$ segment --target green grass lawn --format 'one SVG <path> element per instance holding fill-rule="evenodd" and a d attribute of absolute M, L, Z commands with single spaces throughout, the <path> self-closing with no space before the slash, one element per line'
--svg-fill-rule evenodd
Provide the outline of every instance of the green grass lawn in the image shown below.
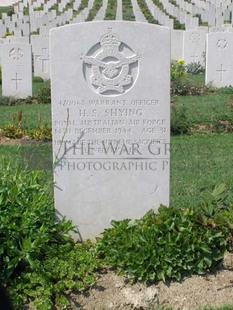
<path fill-rule="evenodd" d="M 200 192 L 205 189 L 210 189 L 218 184 L 224 183 L 226 184 L 232 201 L 233 201 L 233 177 L 232 160 L 233 138 L 233 134 L 227 134 L 197 135 L 172 137 L 171 142 L 171 203 L 177 206 L 196 205 L 200 202 Z"/>
<path fill-rule="evenodd" d="M 194 96 L 180 96 L 175 98 L 175 107 L 180 108 L 184 108 L 189 121 L 193 124 L 213 124 L 221 120 L 233 120 L 233 106 L 226 105 L 232 100 L 231 95 L 227 94 L 220 94 L 214 93 L 212 94 L 207 94 L 199 96 L 200 95 Z"/>
<path fill-rule="evenodd" d="M 12 117 L 14 113 L 17 122 L 17 116 L 20 110 L 21 112 L 22 110 L 22 125 L 31 128 L 38 127 L 39 125 L 39 115 L 41 115 L 41 117 L 42 123 L 47 124 L 51 124 L 51 105 L 41 104 L 35 104 L 31 105 L 27 105 L 5 106 L 0 106 L 0 128 L 7 124 L 11 124 L 12 122 Z"/>

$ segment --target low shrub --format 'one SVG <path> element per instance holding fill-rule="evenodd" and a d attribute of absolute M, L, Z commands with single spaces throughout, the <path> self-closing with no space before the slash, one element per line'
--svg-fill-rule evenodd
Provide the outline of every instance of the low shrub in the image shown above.
<path fill-rule="evenodd" d="M 34 76 L 33 79 L 33 83 L 42 83 L 44 81 L 43 78 L 42 78 L 38 76 Z"/>
<path fill-rule="evenodd" d="M 1 133 L 6 137 L 13 139 L 20 139 L 26 135 L 26 130 L 21 127 L 21 125 L 9 124 L 6 125 L 2 127 L 4 128 L 1 129 Z"/>
<path fill-rule="evenodd" d="M 45 141 L 52 140 L 52 130 L 51 126 L 47 124 L 42 124 L 39 119 L 38 121 L 39 123 L 38 127 L 37 127 L 30 129 L 26 127 L 28 126 L 23 125 L 22 118 L 22 112 L 19 112 L 18 117 L 19 120 L 19 115 L 21 115 L 21 120 L 16 122 L 14 114 L 12 116 L 13 119 L 11 124 L 4 125 L 1 130 L 1 134 L 2 134 L 6 137 L 13 139 L 20 139 L 24 137 L 28 137 L 32 139 L 41 140 Z"/>
<path fill-rule="evenodd" d="M 216 92 L 220 94 L 233 94 L 233 86 L 227 86 L 220 88 L 216 89 Z"/>
<path fill-rule="evenodd" d="M 185 24 L 181 24 L 176 18 L 174 21 L 174 29 L 177 30 L 185 30 Z M 173 1 L 175 0 L 170 0 Z"/>
<path fill-rule="evenodd" d="M 205 72 L 205 68 L 199 63 L 201 62 L 194 62 L 187 64 L 185 67 L 186 72 L 189 74 L 197 75 L 198 74 L 203 74 Z"/>
<path fill-rule="evenodd" d="M 52 129 L 50 125 L 40 125 L 39 127 L 31 129 L 27 134 L 31 139 L 44 140 L 44 141 L 48 140 L 52 140 Z"/>
<path fill-rule="evenodd" d="M 10 97 L 4 96 L 0 96 L 0 106 L 12 106 L 26 104 L 30 104 L 37 103 L 31 96 L 27 96 L 29 97 L 23 99 L 21 98 Z"/>
<path fill-rule="evenodd" d="M 40 88 L 35 92 L 34 98 L 36 99 L 39 104 L 50 104 L 51 102 L 51 88 L 50 83 L 48 80 L 46 83 L 42 84 Z"/>
<path fill-rule="evenodd" d="M 185 68 L 185 64 L 183 59 L 179 59 L 178 61 L 172 61 L 171 66 L 171 81 L 174 82 L 181 82 L 186 76 Z"/>
<path fill-rule="evenodd" d="M 186 67 L 183 59 L 179 59 L 178 61 L 172 61 L 171 66 L 171 94 L 174 95 L 201 95 L 207 92 L 210 88 L 210 86 L 201 86 L 194 83 L 189 79 L 186 73 L 187 69 L 187 65 Z"/>
<path fill-rule="evenodd" d="M 106 229 L 98 240 L 95 249 L 96 255 L 108 265 L 122 273 L 127 274 L 130 279 L 146 282 L 173 279 L 179 280 L 184 276 L 195 274 L 203 274 L 211 270 L 215 270 L 223 257 L 224 253 L 229 247 L 230 236 L 232 236 L 233 228 L 233 206 L 223 203 L 220 197 L 223 193 L 216 188 L 214 195 L 210 193 L 203 198 L 209 199 L 198 210 L 192 207 L 180 208 L 160 206 L 159 210 L 157 214 L 153 211 L 149 211 L 142 219 L 138 220 L 133 223 L 128 219 L 120 221 L 112 221 L 112 228 Z M 214 212 L 209 212 L 210 208 Z"/>
<path fill-rule="evenodd" d="M 55 305 L 61 309 L 65 309 L 70 303 L 67 297 L 67 293 L 74 291 L 81 291 L 93 284 L 96 279 L 94 272 L 98 266 L 98 262 L 93 256 L 90 250 L 91 244 L 88 242 L 81 244 L 75 243 L 68 233 L 75 230 L 71 222 L 66 220 L 57 221 L 52 197 L 48 193 L 44 173 L 37 171 L 24 171 L 18 167 L 12 167 L 2 163 L 0 174 L 1 185 L 0 194 L 0 279 L 7 289 L 15 309 L 22 309 L 27 303 L 31 302 L 35 309 L 44 310 L 54 309 Z"/>
<path fill-rule="evenodd" d="M 175 81 L 171 82 L 171 94 L 174 95 L 186 96 L 188 95 L 193 96 L 197 95 L 201 95 L 209 92 L 209 86 L 203 86 L 197 85 L 191 81 L 187 78 L 185 80 L 179 81 Z"/>
<path fill-rule="evenodd" d="M 5 106 L 9 105 L 10 99 L 10 97 L 4 96 L 0 96 L 0 106 Z"/>
<path fill-rule="evenodd" d="M 186 111 L 187 109 L 183 106 L 182 106 L 178 108 L 175 106 L 174 105 L 171 109 L 171 135 L 177 135 L 186 134 L 190 133 L 191 129 L 191 123 L 188 119 Z"/>

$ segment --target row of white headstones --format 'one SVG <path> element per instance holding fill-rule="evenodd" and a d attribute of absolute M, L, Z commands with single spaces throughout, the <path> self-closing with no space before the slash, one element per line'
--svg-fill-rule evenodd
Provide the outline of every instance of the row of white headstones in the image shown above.
<path fill-rule="evenodd" d="M 70 23 L 85 22 L 91 9 L 94 4 L 94 0 L 89 0 L 87 7 L 80 11 L 76 17 L 73 12 L 77 11 L 81 3 L 81 0 L 75 0 L 72 4 L 72 8 L 65 9 L 70 0 L 65 0 L 59 3 L 55 0 L 41 0 L 33 1 L 29 0 L 25 0 L 13 6 L 15 13 L 11 17 L 4 13 L 0 22 L 0 36 L 3 36 L 7 30 L 18 36 L 29 36 L 31 32 L 38 31 L 42 35 L 48 35 L 50 29 Z M 201 21 L 208 24 L 208 26 L 222 26 L 224 22 L 233 23 L 232 17 L 233 7 L 231 0 L 221 1 L 214 0 L 207 2 L 196 0 L 191 3 L 181 0 L 177 0 L 175 5 L 166 0 L 161 0 L 164 10 L 157 7 L 152 0 L 145 0 L 151 14 L 161 25 L 166 26 L 172 29 L 174 26 L 174 19 L 169 17 L 172 16 L 175 18 L 188 29 L 196 28 L 199 24 L 199 18 L 196 16 L 201 16 Z M 147 22 L 136 0 L 131 0 L 132 6 L 136 21 Z M 94 21 L 103 20 L 105 16 L 108 1 L 104 0 L 101 8 L 94 18 Z M 122 1 L 120 0 L 117 3 L 117 9 L 116 20 L 122 20 Z M 58 12 L 52 8 L 56 3 L 58 6 Z M 25 7 L 29 11 L 29 15 L 24 14 Z"/>
<path fill-rule="evenodd" d="M 211 82 L 213 86 L 220 87 L 233 85 L 233 32 L 221 31 L 223 32 L 214 32 L 207 34 L 202 30 L 193 30 L 181 31 L 171 30 L 171 60 L 184 59 L 185 64 L 194 63 L 199 63 L 206 68 L 206 84 Z M 45 80 L 50 80 L 50 58 L 49 37 L 43 36 L 35 35 L 31 37 L 31 44 L 27 43 L 28 38 L 10 36 L 5 39 L 1 39 L 0 51 L 2 67 L 2 94 L 5 96 L 13 96 L 23 98 L 32 95 L 32 75 L 41 77 Z"/>

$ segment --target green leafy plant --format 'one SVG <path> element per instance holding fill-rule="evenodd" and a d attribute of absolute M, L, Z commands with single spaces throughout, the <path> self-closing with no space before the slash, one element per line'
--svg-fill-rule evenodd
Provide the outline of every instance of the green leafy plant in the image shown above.
<path fill-rule="evenodd" d="M 171 66 L 171 94 L 174 95 L 201 95 L 205 93 L 209 90 L 210 86 L 207 86 L 199 85 L 195 83 L 187 77 L 186 72 L 186 67 L 183 59 L 179 59 L 178 61 L 172 61 Z"/>
<path fill-rule="evenodd" d="M 28 131 L 28 134 L 30 138 L 40 140 L 52 140 L 52 130 L 51 125 L 45 124 L 44 125 L 42 121 L 42 117 L 41 113 L 38 113 L 38 120 L 39 126 Z"/>
<path fill-rule="evenodd" d="M 44 140 L 52 140 L 52 129 L 50 125 L 44 124 L 46 125 L 40 125 L 39 127 L 31 129 L 28 133 L 28 134 L 31 139 Z"/>
<path fill-rule="evenodd" d="M 42 84 L 40 88 L 39 87 L 35 93 L 34 97 L 38 102 L 40 104 L 50 104 L 51 102 L 51 90 L 50 83 L 49 81 L 46 83 Z"/>
<path fill-rule="evenodd" d="M 189 96 L 197 96 L 202 95 L 209 92 L 209 86 L 203 86 L 197 85 L 189 80 L 190 79 L 185 79 L 185 80 L 177 82 L 177 81 L 171 83 L 171 93 L 172 95 Z"/>
<path fill-rule="evenodd" d="M 42 83 L 43 81 L 43 79 L 42 78 L 38 76 L 34 76 L 33 79 L 33 83 Z"/>
<path fill-rule="evenodd" d="M 233 86 L 227 86 L 225 87 L 224 87 L 216 89 L 216 92 L 220 94 L 233 94 Z"/>
<path fill-rule="evenodd" d="M 103 233 L 102 238 L 98 238 L 95 250 L 97 255 L 107 264 L 122 273 L 126 274 L 132 279 L 147 282 L 162 280 L 173 279 L 180 280 L 183 276 L 191 274 L 203 274 L 208 271 L 216 268 L 223 256 L 225 251 L 229 248 L 229 240 L 230 227 L 224 229 L 219 225 L 211 225 L 199 219 L 204 215 L 203 208 L 197 209 L 191 207 L 183 208 L 167 207 L 161 206 L 157 214 L 150 210 L 142 219 L 137 220 L 133 223 L 128 219 L 120 221 L 112 221 L 112 228 L 106 229 Z M 218 194 L 218 190 L 212 193 L 214 199 L 209 202 L 218 208 L 215 215 L 220 216 L 225 199 L 217 199 Z M 232 212 L 232 206 L 228 206 L 225 211 Z"/>
<path fill-rule="evenodd" d="M 177 30 L 185 30 L 185 24 L 181 24 L 176 18 L 174 21 L 174 29 Z"/>
<path fill-rule="evenodd" d="M 1 106 L 5 106 L 9 105 L 10 99 L 10 97 L 4 96 L 0 96 L 0 104 Z"/>
<path fill-rule="evenodd" d="M 7 288 L 15 309 L 22 309 L 25 304 L 31 302 L 36 309 L 43 310 L 54 309 L 55 305 L 59 306 L 62 309 L 66 308 L 69 303 L 68 294 L 73 291 L 81 291 L 93 284 L 96 280 L 95 271 L 98 266 L 98 262 L 93 256 L 91 250 L 91 244 L 88 242 L 81 244 L 74 242 L 68 232 L 75 231 L 75 229 L 71 222 L 63 219 L 59 223 L 57 220 L 52 198 L 48 193 L 48 183 L 46 186 L 44 173 L 37 171 L 25 171 L 18 167 L 11 167 L 3 163 L 0 172 L 1 187 L 0 194 L 0 279 Z"/>
<path fill-rule="evenodd" d="M 18 114 L 17 120 L 16 122 L 16 118 L 14 114 L 12 114 L 12 123 L 4 126 L 3 125 L 2 132 L 6 137 L 15 139 L 18 138 L 18 139 L 22 138 L 25 134 L 26 130 L 22 128 L 22 111 L 19 111 Z"/>
<path fill-rule="evenodd" d="M 186 109 L 184 106 L 178 108 L 175 106 L 174 105 L 171 109 L 171 134 L 173 135 L 177 135 L 186 134 L 190 133 L 191 129 L 191 123 L 188 118 L 187 116 Z"/>
<path fill-rule="evenodd" d="M 1 133 L 5 136 L 9 138 L 15 139 L 19 139 L 23 137 L 25 135 L 25 131 L 20 125 L 8 124 L 2 128 Z"/>
<path fill-rule="evenodd" d="M 17 138 L 18 139 L 22 138 L 26 136 L 32 139 L 43 140 L 51 140 L 52 138 L 52 130 L 51 125 L 45 124 L 42 123 L 42 117 L 41 113 L 38 113 L 38 126 L 33 128 L 27 128 L 27 126 L 23 125 L 23 115 L 21 111 L 18 114 L 17 121 L 14 114 L 12 114 L 12 123 L 6 125 L 2 127 L 1 133 L 5 136 L 9 138 L 15 139 Z"/>
<path fill-rule="evenodd" d="M 196 75 L 197 74 L 203 74 L 205 72 L 205 68 L 199 63 L 201 62 L 194 62 L 187 64 L 185 67 L 187 73 L 190 74 Z"/>
<path fill-rule="evenodd" d="M 171 81 L 179 81 L 185 78 L 186 76 L 185 67 L 185 63 L 183 59 L 179 59 L 178 61 L 172 61 L 171 66 Z"/>

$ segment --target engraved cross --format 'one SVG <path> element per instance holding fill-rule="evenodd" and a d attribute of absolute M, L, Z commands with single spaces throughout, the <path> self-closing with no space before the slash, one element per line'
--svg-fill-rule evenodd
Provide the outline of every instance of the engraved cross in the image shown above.
<path fill-rule="evenodd" d="M 221 68 L 217 70 L 216 71 L 220 73 L 220 80 L 222 83 L 223 79 L 223 73 L 227 71 L 228 70 L 224 70 L 223 68 L 223 64 L 221 64 Z"/>
<path fill-rule="evenodd" d="M 37 60 L 41 60 L 42 64 L 42 71 L 43 73 L 47 73 L 48 71 L 48 60 L 49 62 L 48 48 L 42 48 L 42 55 L 37 55 L 36 58 Z"/>
<path fill-rule="evenodd" d="M 16 73 L 16 75 L 14 79 L 11 80 L 14 81 L 15 81 L 16 91 L 20 90 L 19 89 L 19 82 L 23 81 L 21 80 L 23 79 L 18 78 L 18 73 Z"/>
<path fill-rule="evenodd" d="M 197 57 L 196 52 L 195 50 L 192 56 L 191 54 L 191 58 L 193 59 L 193 62 L 197 62 L 198 60 L 198 55 Z"/>

